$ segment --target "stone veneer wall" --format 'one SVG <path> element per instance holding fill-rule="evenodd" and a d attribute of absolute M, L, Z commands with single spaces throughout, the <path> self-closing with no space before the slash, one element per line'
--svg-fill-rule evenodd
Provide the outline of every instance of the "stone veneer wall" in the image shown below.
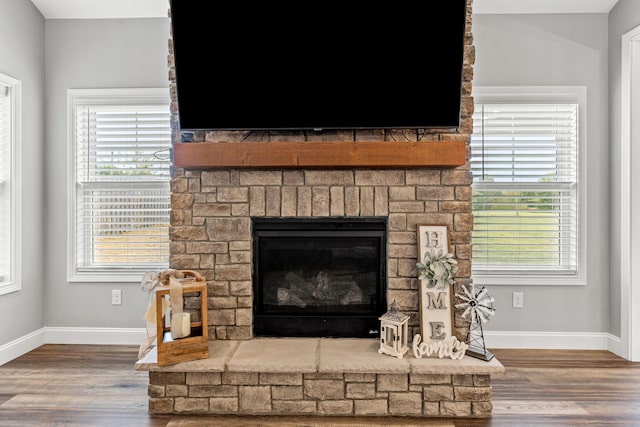
<path fill-rule="evenodd" d="M 250 220 L 252 216 L 312 217 L 333 216 L 388 216 L 388 301 L 398 300 L 400 310 L 411 316 L 410 324 L 412 336 L 419 331 L 416 225 L 423 224 L 448 225 L 450 248 L 461 266 L 456 277 L 457 286 L 468 284 L 471 272 L 471 173 L 467 162 L 466 166 L 450 169 L 373 170 L 363 169 L 335 170 L 306 170 L 302 169 L 258 170 L 234 169 L 196 170 L 172 167 L 171 191 L 170 268 L 198 270 L 208 282 L 209 339 L 252 339 L 251 237 Z M 472 0 L 468 1 L 463 78 L 461 124 L 458 129 L 436 129 L 406 130 L 399 129 L 308 132 L 181 132 L 178 128 L 175 71 L 170 39 L 169 74 L 171 91 L 172 137 L 174 144 L 197 142 L 224 142 L 228 143 L 286 141 L 361 141 L 374 140 L 401 141 L 441 141 L 466 140 L 468 144 L 472 130 L 473 101 L 471 94 L 475 53 L 471 31 Z M 458 339 L 466 338 L 466 322 L 456 313 L 454 322 Z M 215 100 L 202 100 L 204 105 Z"/>

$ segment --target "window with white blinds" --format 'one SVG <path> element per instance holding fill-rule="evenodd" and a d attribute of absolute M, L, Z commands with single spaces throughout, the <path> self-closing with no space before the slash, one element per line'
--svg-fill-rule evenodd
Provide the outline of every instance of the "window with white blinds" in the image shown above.
<path fill-rule="evenodd" d="M 19 276 L 20 211 L 19 188 L 19 137 L 21 82 L 0 72 L 0 295 L 19 290 L 21 286 Z"/>
<path fill-rule="evenodd" d="M 75 205 L 73 211 L 75 215 L 73 250 L 74 267 L 71 275 L 78 280 L 139 280 L 142 272 L 167 268 L 169 261 L 170 162 L 169 157 L 171 138 L 169 104 L 162 99 L 144 98 L 137 100 L 134 94 L 119 95 L 107 92 L 102 99 L 85 99 L 76 92 L 73 105 L 74 154 L 75 180 L 74 185 Z"/>
<path fill-rule="evenodd" d="M 472 206 L 474 221 L 472 236 L 473 254 L 472 261 L 474 277 L 490 276 L 527 276 L 534 281 L 543 276 L 552 276 L 561 284 L 563 277 L 573 279 L 579 276 L 581 257 L 579 161 L 580 119 L 581 106 L 578 97 L 551 97 L 547 101 L 544 96 L 521 93 L 509 100 L 476 97 L 473 134 L 471 140 L 471 164 L 473 176 L 473 199 Z"/>

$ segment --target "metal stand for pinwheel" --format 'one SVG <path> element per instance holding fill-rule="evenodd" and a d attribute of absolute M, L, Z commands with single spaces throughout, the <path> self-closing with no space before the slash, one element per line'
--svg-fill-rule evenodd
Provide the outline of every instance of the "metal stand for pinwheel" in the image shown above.
<path fill-rule="evenodd" d="M 495 313 L 493 306 L 494 298 L 489 295 L 484 287 L 476 292 L 475 287 L 471 281 L 469 287 L 461 286 L 463 293 L 454 295 L 463 302 L 454 305 L 458 309 L 464 309 L 462 316 L 470 321 L 467 343 L 469 347 L 466 352 L 466 355 L 486 361 L 490 361 L 494 356 L 486 347 L 484 338 L 482 325 L 488 321 Z"/>

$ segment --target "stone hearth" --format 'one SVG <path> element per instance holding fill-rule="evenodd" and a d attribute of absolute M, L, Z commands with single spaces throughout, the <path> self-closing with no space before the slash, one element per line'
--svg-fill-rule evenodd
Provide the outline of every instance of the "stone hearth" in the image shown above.
<path fill-rule="evenodd" d="M 255 338 L 251 340 L 218 340 L 209 342 L 209 358 L 159 367 L 153 350 L 136 364 L 136 370 L 149 371 L 149 412 L 157 414 L 218 414 L 360 416 L 489 417 L 492 410 L 491 376 L 502 374 L 505 368 L 496 358 L 487 363 L 467 356 L 461 360 L 430 358 L 415 359 L 411 354 L 402 359 L 378 354 L 379 343 L 377 339 L 319 338 Z"/>

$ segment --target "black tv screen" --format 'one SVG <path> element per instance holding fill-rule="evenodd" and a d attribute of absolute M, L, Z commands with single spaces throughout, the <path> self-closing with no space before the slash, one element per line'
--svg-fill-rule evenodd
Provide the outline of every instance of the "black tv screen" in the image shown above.
<path fill-rule="evenodd" d="M 293 130 L 426 128 L 459 126 L 466 12 L 466 0 L 439 0 L 369 4 L 365 7 L 335 2 L 228 2 L 185 0 L 172 0 L 170 4 L 180 128 L 184 130 Z"/>

